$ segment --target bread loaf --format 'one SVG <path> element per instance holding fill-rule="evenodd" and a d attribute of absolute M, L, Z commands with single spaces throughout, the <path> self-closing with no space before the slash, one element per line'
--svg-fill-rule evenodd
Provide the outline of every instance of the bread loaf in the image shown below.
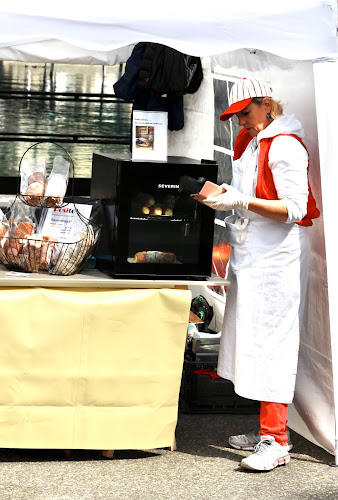
<path fill-rule="evenodd" d="M 22 252 L 24 242 L 23 239 L 32 234 L 33 234 L 34 228 L 32 224 L 28 222 L 22 221 L 17 224 L 14 230 L 10 230 L 9 247 L 7 253 L 10 261 L 16 261 L 12 263 L 19 265 L 20 264 L 17 258 Z"/>
<path fill-rule="evenodd" d="M 45 205 L 50 208 L 53 207 L 60 206 L 66 193 L 67 187 L 67 182 L 66 178 L 62 175 L 58 174 L 54 174 L 49 177 L 46 188 L 45 193 Z"/>
<path fill-rule="evenodd" d="M 44 271 L 44 272 L 49 270 L 51 263 L 52 256 L 56 241 L 56 240 L 48 236 L 43 236 L 38 234 L 28 235 L 25 241 L 22 252 L 23 258 L 23 265 L 24 269 L 30 272 Z"/>
<path fill-rule="evenodd" d="M 24 238 L 28 235 L 32 235 L 34 230 L 34 228 L 32 224 L 28 222 L 24 221 L 20 221 L 22 222 L 19 222 L 13 234 L 14 239 L 15 238 Z"/>
<path fill-rule="evenodd" d="M 8 234 L 6 226 L 4 224 L 0 223 L 0 261 L 4 264 L 8 263 L 7 262 L 6 254 L 8 247 Z"/>
<path fill-rule="evenodd" d="M 176 257 L 174 253 L 157 251 L 143 251 L 141 252 L 137 252 L 134 257 L 134 263 L 153 263 L 170 264 L 174 264 L 176 261 Z"/>

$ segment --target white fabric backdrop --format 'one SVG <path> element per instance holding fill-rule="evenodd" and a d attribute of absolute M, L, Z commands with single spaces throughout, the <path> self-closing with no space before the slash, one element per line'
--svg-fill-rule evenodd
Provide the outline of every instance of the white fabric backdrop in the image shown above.
<path fill-rule="evenodd" d="M 323 259 L 326 254 L 327 272 L 319 263 L 319 258 L 309 280 L 317 282 L 317 287 L 309 289 L 309 304 L 306 324 L 302 333 L 295 401 L 290 410 L 290 419 L 295 430 L 310 440 L 322 446 L 335 455 L 336 464 L 338 464 L 337 429 L 338 409 L 338 345 L 337 336 L 338 314 L 338 292 L 336 282 L 338 273 L 336 237 L 336 212 L 334 204 L 338 182 L 338 169 L 337 128 L 334 121 L 330 121 L 329 116 L 336 117 L 338 112 L 338 101 L 332 99 L 332 94 L 338 86 L 338 62 L 319 62 L 313 65 L 314 72 L 315 96 L 318 130 L 319 153 L 321 169 L 322 197 L 323 201 L 322 214 L 324 234 L 317 233 L 312 245 L 321 253 Z"/>

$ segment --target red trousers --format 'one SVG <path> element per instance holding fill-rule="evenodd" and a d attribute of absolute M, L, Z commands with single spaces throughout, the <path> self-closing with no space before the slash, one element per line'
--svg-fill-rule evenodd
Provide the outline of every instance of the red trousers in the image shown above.
<path fill-rule="evenodd" d="M 259 434 L 273 436 L 276 442 L 283 446 L 287 446 L 287 436 L 286 432 L 287 428 L 287 421 L 288 405 L 283 403 L 261 402 L 260 415 L 259 419 L 260 423 L 260 427 Z"/>

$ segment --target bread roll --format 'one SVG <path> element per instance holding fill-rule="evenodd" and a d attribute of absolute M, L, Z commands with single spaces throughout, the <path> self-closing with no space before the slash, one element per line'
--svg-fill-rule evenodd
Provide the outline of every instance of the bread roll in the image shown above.
<path fill-rule="evenodd" d="M 162 208 L 159 206 L 155 206 L 151 208 L 151 214 L 156 215 L 162 215 Z"/>
<path fill-rule="evenodd" d="M 36 182 L 41 184 L 45 184 L 46 182 L 45 174 L 41 172 L 33 172 L 28 178 L 28 186 L 32 185 L 31 184 Z"/>
<path fill-rule="evenodd" d="M 149 207 L 153 206 L 155 203 L 155 198 L 151 195 L 144 193 L 137 193 L 137 194 L 134 199 L 135 202 L 141 205 L 143 205 Z"/>
<path fill-rule="evenodd" d="M 0 223 L 0 239 L 6 234 L 7 230 L 6 226 L 4 224 Z"/>
<path fill-rule="evenodd" d="M 28 204 L 32 206 L 40 206 L 43 197 L 45 192 L 46 184 L 46 179 L 44 174 L 40 172 L 35 172 L 28 177 L 28 185 L 26 194 L 25 199 Z M 26 193 L 21 193 L 24 194 Z"/>

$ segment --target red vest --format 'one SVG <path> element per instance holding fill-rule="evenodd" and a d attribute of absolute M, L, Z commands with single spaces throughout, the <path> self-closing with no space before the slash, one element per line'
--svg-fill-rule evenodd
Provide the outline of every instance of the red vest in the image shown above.
<path fill-rule="evenodd" d="M 277 200 L 278 198 L 271 170 L 268 165 L 269 152 L 273 139 L 279 135 L 288 135 L 293 137 L 296 139 L 306 148 L 302 141 L 298 136 L 291 134 L 279 134 L 274 137 L 262 139 L 260 143 L 258 159 L 258 167 L 256 193 L 257 198 L 272 200 Z M 308 197 L 307 212 L 304 218 L 296 224 L 307 226 L 312 226 L 312 219 L 319 218 L 320 212 L 316 206 L 316 202 L 313 196 L 310 185 L 308 184 L 309 193 Z M 241 129 L 236 139 L 234 147 L 234 160 L 239 159 L 245 150 L 252 138 L 246 129 Z"/>

